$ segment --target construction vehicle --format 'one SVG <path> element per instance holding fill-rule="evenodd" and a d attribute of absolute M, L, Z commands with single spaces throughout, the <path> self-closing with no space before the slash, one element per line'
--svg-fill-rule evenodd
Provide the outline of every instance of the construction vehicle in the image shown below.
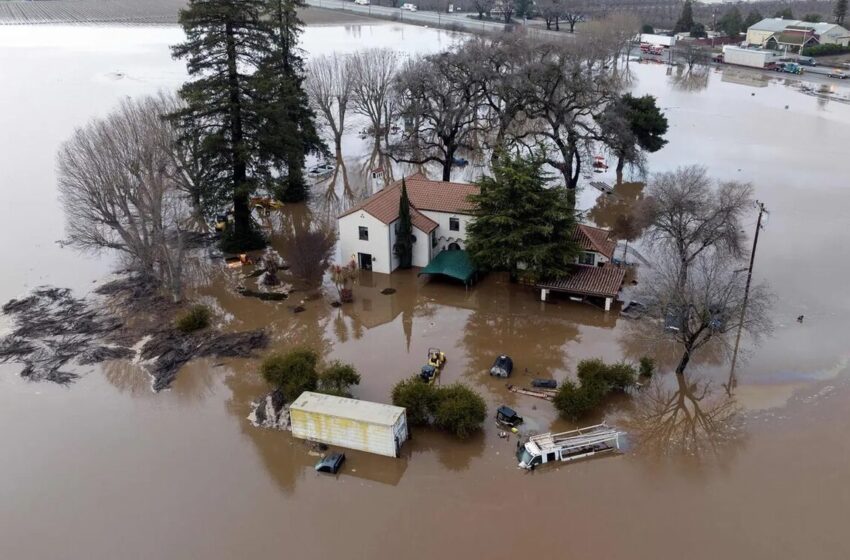
<path fill-rule="evenodd" d="M 525 469 L 533 469 L 537 466 L 556 461 L 565 462 L 593 456 L 599 453 L 620 450 L 619 438 L 625 434 L 603 423 L 596 425 L 560 433 L 547 433 L 529 437 L 525 444 L 520 444 L 517 449 L 518 467 Z"/>
<path fill-rule="evenodd" d="M 428 349 L 427 357 L 428 361 L 426 365 L 422 367 L 419 376 L 421 380 L 429 384 L 434 383 L 446 361 L 446 355 L 438 348 L 433 347 Z"/>

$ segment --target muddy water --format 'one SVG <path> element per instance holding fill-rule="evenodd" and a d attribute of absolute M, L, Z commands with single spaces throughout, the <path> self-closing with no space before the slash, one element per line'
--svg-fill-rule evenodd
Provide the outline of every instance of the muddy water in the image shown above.
<path fill-rule="evenodd" d="M 263 554 L 300 558 L 544 557 L 846 558 L 850 549 L 842 533 L 850 500 L 850 446 L 843 430 L 850 398 L 845 336 L 850 299 L 842 288 L 848 265 L 842 257 L 850 198 L 846 147 L 850 141 L 850 105 L 814 97 L 776 80 L 751 85 L 742 78 L 710 73 L 702 90 L 676 84 L 661 66 L 637 66 L 635 90 L 657 94 L 671 121 L 670 145 L 649 160 L 654 170 L 700 161 L 719 177 L 752 181 L 772 214 L 759 246 L 756 278 L 769 280 L 777 296 L 777 332 L 740 367 L 741 383 L 732 402 L 717 389 L 726 367 L 710 352 L 694 364 L 692 383 L 683 387 L 664 375 L 658 394 L 720 420 L 698 433 L 697 452 L 677 453 L 681 440 L 652 438 L 651 427 L 671 419 L 650 402 L 611 404 L 611 418 L 632 418 L 628 430 L 645 440 L 625 455 L 526 474 L 515 470 L 514 439 L 503 441 L 490 421 L 482 434 L 463 443 L 419 429 L 398 461 L 352 452 L 338 477 L 317 476 L 311 467 L 317 458 L 285 434 L 256 430 L 246 420 L 250 401 L 266 390 L 250 360 L 198 361 L 184 368 L 171 391 L 152 395 L 145 375 L 131 364 L 116 363 L 91 371 L 69 389 L 19 380 L 14 366 L 0 366 L 0 558 L 232 558 Z M 389 276 L 364 274 L 355 288 L 355 303 L 335 310 L 316 287 L 302 287 L 288 302 L 268 303 L 240 298 L 227 288 L 241 280 L 223 272 L 198 291 L 218 306 L 229 329 L 269 326 L 275 349 L 310 344 L 326 358 L 351 361 L 363 375 L 358 397 L 386 401 L 393 382 L 417 371 L 429 346 L 440 346 L 450 358 L 440 382 L 463 381 L 481 390 L 490 405 L 510 404 L 534 430 L 566 429 L 547 402 L 514 395 L 484 373 L 497 353 L 510 352 L 518 367 L 516 382 L 536 377 L 568 378 L 583 357 L 634 358 L 646 352 L 628 339 L 628 320 L 571 302 L 544 305 L 494 274 L 472 289 L 419 279 L 407 272 Z M 82 258 L 52 243 L 61 237 L 62 219 L 54 195 L 53 157 L 58 143 L 92 115 L 103 114 L 123 95 L 136 95 L 179 84 L 183 73 L 164 48 L 178 36 L 175 28 L 18 28 L 0 33 L 0 70 L 8 87 L 0 88 L 0 232 L 4 268 L 0 289 L 3 301 L 40 282 L 71 286 L 83 292 L 113 264 L 107 259 Z M 452 38 L 429 30 L 381 25 L 307 29 L 304 46 L 313 53 L 362 44 L 433 50 Z M 617 207 L 640 196 L 641 185 L 623 185 L 610 198 L 586 189 L 579 202 L 599 224 L 616 219 Z M 305 209 L 292 208 L 283 218 L 293 232 L 304 224 Z M 370 152 L 354 134 L 345 139 L 353 160 Z M 278 234 L 274 245 L 285 250 L 287 236 Z M 303 301 L 306 311 L 295 315 L 289 307 Z M 692 426 L 672 423 L 674 435 Z"/>

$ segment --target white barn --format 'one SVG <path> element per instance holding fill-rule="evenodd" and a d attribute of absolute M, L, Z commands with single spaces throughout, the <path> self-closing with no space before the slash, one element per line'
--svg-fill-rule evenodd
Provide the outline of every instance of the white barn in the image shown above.
<path fill-rule="evenodd" d="M 422 174 L 414 174 L 404 179 L 410 203 L 413 228 L 413 266 L 424 267 L 442 250 L 463 250 L 468 226 L 472 219 L 472 205 L 468 200 L 468 196 L 479 192 L 478 187 L 470 184 L 430 180 Z M 398 267 L 399 261 L 393 251 L 396 235 L 402 181 L 395 181 L 338 217 L 339 241 L 341 255 L 344 260 L 353 259 L 360 268 L 388 274 Z"/>
<path fill-rule="evenodd" d="M 766 48 L 778 48 L 790 41 L 794 41 L 798 44 L 803 39 L 807 45 L 814 44 L 835 44 L 847 46 L 850 42 L 850 31 L 838 24 L 825 22 L 815 23 L 777 18 L 766 18 L 749 27 L 747 31 L 746 42 L 751 45 L 755 45 Z"/>

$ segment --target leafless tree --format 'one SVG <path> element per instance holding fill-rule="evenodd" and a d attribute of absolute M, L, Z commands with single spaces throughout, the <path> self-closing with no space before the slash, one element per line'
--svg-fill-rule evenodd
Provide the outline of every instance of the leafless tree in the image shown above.
<path fill-rule="evenodd" d="M 743 237 L 741 219 L 753 206 L 751 184 L 731 181 L 715 182 L 708 175 L 705 167 L 693 165 L 654 175 L 646 191 L 645 217 L 649 241 L 657 246 L 672 250 L 679 262 L 678 271 L 682 285 L 686 282 L 690 268 L 697 258 L 707 253 L 719 251 L 738 258 L 742 253 Z"/>
<path fill-rule="evenodd" d="M 562 19 L 569 24 L 569 29 L 570 33 L 574 33 L 576 24 L 585 20 L 585 8 L 579 0 L 562 0 L 561 15 Z"/>
<path fill-rule="evenodd" d="M 513 14 L 515 10 L 515 4 L 514 0 L 494 0 L 495 5 L 493 9 L 499 13 L 503 18 L 504 22 L 507 24 L 512 21 Z"/>
<path fill-rule="evenodd" d="M 675 49 L 679 59 L 683 61 L 686 69 L 688 73 L 692 72 L 695 68 L 703 68 L 707 67 L 711 60 L 711 53 L 710 49 L 691 43 L 684 43 L 684 46 L 677 45 Z"/>
<path fill-rule="evenodd" d="M 739 326 L 755 341 L 772 331 L 772 325 L 768 315 L 772 297 L 765 284 L 750 286 L 749 297 L 745 299 L 746 274 L 740 274 L 741 260 L 726 252 L 715 250 L 699 253 L 689 263 L 690 272 L 682 279 L 681 269 L 683 265 L 678 252 L 673 248 L 659 253 L 642 285 L 639 298 L 647 305 L 647 314 L 660 322 L 656 331 L 659 340 L 670 340 L 679 347 L 681 354 L 675 370 L 677 375 L 683 375 L 694 354 L 710 343 L 717 343 L 731 352 L 730 333 L 736 332 Z"/>
<path fill-rule="evenodd" d="M 58 179 L 60 196 L 66 217 L 68 242 L 81 250 L 97 251 L 108 249 L 119 251 L 140 274 L 159 283 L 178 301 L 182 294 L 185 223 L 192 214 L 185 188 L 188 172 L 180 167 L 180 156 L 174 153 L 174 133 L 164 116 L 170 109 L 168 97 L 161 96 L 123 101 L 117 110 L 76 130 L 71 138 L 61 146 L 58 156 Z"/>
<path fill-rule="evenodd" d="M 307 93 L 319 119 L 330 129 L 333 136 L 336 158 L 341 159 L 341 142 L 345 127 L 345 119 L 354 84 L 351 60 L 338 55 L 321 55 L 311 59 L 306 72 L 305 88 Z"/>
<path fill-rule="evenodd" d="M 320 284 L 323 273 L 328 267 L 331 258 L 331 254 L 336 240 L 333 230 L 322 228 L 318 229 L 312 228 L 299 233 L 290 245 L 287 254 L 287 260 L 291 267 L 291 272 L 310 286 Z"/>
<path fill-rule="evenodd" d="M 489 16 L 490 11 L 494 8 L 496 0 L 472 0 L 472 6 L 474 10 L 478 13 L 478 18 L 481 20 L 486 13 Z"/>
<path fill-rule="evenodd" d="M 483 101 L 480 84 L 475 80 L 473 67 L 478 64 L 460 46 L 446 52 L 412 61 L 400 74 L 397 81 L 397 90 L 403 114 L 414 126 L 406 127 L 399 142 L 391 147 L 392 157 L 399 161 L 421 164 L 438 161 L 442 167 L 442 180 L 447 181 L 451 179 L 451 169 L 458 150 L 472 148 L 472 137 L 482 124 L 479 112 Z"/>
<path fill-rule="evenodd" d="M 352 55 L 351 64 L 351 72 L 353 85 L 352 94 L 353 109 L 356 113 L 366 116 L 371 124 L 371 129 L 376 138 L 386 137 L 390 126 L 397 116 L 397 109 L 393 92 L 393 85 L 399 66 L 399 54 L 394 50 L 383 48 L 375 48 L 357 52 Z"/>
<path fill-rule="evenodd" d="M 556 32 L 560 30 L 559 24 L 564 12 L 564 6 L 562 0 L 541 0 L 536 3 L 537 9 L 544 20 L 547 29 L 551 30 L 554 23 Z"/>

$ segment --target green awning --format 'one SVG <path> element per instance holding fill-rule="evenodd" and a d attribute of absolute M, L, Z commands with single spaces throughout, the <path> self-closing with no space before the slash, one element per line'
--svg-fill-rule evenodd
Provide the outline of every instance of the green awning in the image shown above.
<path fill-rule="evenodd" d="M 462 250 L 444 250 L 435 256 L 426 267 L 419 272 L 419 275 L 427 274 L 430 275 L 435 275 L 439 274 L 459 280 L 465 284 L 469 284 L 472 280 L 475 274 L 476 270 L 467 252 Z"/>

